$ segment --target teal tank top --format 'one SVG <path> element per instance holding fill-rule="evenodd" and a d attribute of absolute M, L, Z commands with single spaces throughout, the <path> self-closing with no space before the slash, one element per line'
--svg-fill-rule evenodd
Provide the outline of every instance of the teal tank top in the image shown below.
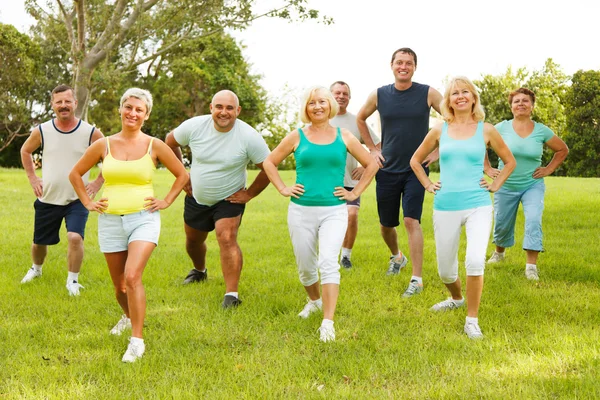
<path fill-rule="evenodd" d="M 491 205 L 491 200 L 488 191 L 480 187 L 479 181 L 483 176 L 483 165 L 486 149 L 483 131 L 484 122 L 479 122 L 475 133 L 472 137 L 462 140 L 451 139 L 448 134 L 448 124 L 444 123 L 439 143 L 441 188 L 434 197 L 434 209 L 441 211 L 457 211 Z"/>
<path fill-rule="evenodd" d="M 346 162 L 347 150 L 342 138 L 341 131 L 338 126 L 335 140 L 329 144 L 316 144 L 309 141 L 302 130 L 298 129 L 300 138 L 298 147 L 295 151 L 296 169 L 296 183 L 304 186 L 305 193 L 297 199 L 292 197 L 291 201 L 296 204 L 304 206 L 334 206 L 345 204 L 345 200 L 341 200 L 334 195 L 335 187 L 343 187 Z"/>

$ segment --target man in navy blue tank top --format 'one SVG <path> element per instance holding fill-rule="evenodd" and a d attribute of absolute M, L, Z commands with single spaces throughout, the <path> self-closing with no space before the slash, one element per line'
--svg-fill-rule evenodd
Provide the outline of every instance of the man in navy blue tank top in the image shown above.
<path fill-rule="evenodd" d="M 407 233 L 412 265 L 412 277 L 403 297 L 410 297 L 422 291 L 423 236 L 420 224 L 424 194 L 424 189 L 412 171 L 410 165 L 410 159 L 425 137 L 429 129 L 430 107 L 439 112 L 442 95 L 434 88 L 411 81 L 417 66 L 417 57 L 415 52 L 409 48 L 401 48 L 392 53 L 391 68 L 395 78 L 395 83 L 378 88 L 371 93 L 357 116 L 357 123 L 364 142 L 381 168 L 376 177 L 376 188 L 378 211 L 382 236 L 391 253 L 387 274 L 396 276 L 409 260 L 399 249 L 396 228 L 399 224 L 399 211 L 402 204 L 404 224 Z M 381 150 L 377 149 L 368 132 L 365 120 L 377 110 L 380 115 L 382 134 Z M 425 166 L 436 160 L 438 156 L 437 150 L 425 159 Z"/>

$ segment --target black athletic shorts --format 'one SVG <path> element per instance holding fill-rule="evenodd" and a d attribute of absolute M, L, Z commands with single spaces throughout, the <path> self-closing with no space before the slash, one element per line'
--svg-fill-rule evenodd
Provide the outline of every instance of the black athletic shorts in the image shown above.
<path fill-rule="evenodd" d="M 225 200 L 223 200 L 211 206 L 202 205 L 197 203 L 193 197 L 187 196 L 186 195 L 184 205 L 184 222 L 189 226 L 200 231 L 209 232 L 214 230 L 216 221 L 223 218 L 231 218 L 243 215 L 245 208 L 245 204 L 235 204 Z"/>
<path fill-rule="evenodd" d="M 404 173 L 390 173 L 380 169 L 376 175 L 376 188 L 377 204 L 380 224 L 385 227 L 395 227 L 399 225 L 400 204 L 402 205 L 403 217 L 415 219 L 421 221 L 422 212 L 425 190 L 412 170 Z M 428 168 L 425 168 L 426 173 L 429 173 Z"/>
<path fill-rule="evenodd" d="M 33 244 L 44 245 L 53 245 L 60 242 L 59 232 L 64 218 L 67 231 L 77 233 L 83 238 L 86 224 L 88 218 L 89 212 L 78 199 L 66 205 L 57 205 L 44 203 L 37 199 L 34 203 L 35 214 L 34 233 Z"/>

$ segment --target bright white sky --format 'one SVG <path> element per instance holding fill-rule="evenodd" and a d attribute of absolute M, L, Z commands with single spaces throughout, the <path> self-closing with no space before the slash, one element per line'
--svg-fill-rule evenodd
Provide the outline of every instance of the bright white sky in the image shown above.
<path fill-rule="evenodd" d="M 501 74 L 510 64 L 514 69 L 525 66 L 530 70 L 540 69 L 547 58 L 553 58 L 569 75 L 578 70 L 600 70 L 598 17 L 600 13 L 600 0 L 486 0 L 424 0 L 403 1 L 381 0 L 309 0 L 309 5 L 334 18 L 335 24 L 326 26 L 313 22 L 293 23 L 275 20 L 261 19 L 248 29 L 233 34 L 247 47 L 244 52 L 255 73 L 263 75 L 262 84 L 274 98 L 284 96 L 286 85 L 299 95 L 303 89 L 315 85 L 329 86 L 333 81 L 344 80 L 350 84 L 352 95 L 349 110 L 356 113 L 369 93 L 377 87 L 394 82 L 390 67 L 391 54 L 399 47 L 411 47 L 418 54 L 418 67 L 413 80 L 441 89 L 446 76 L 465 75 L 475 80 L 483 74 Z M 13 24 L 23 32 L 31 21 L 24 11 L 23 0 L 1 0 L 0 22 Z M 269 4 L 276 4 L 278 0 L 258 0 L 258 5 L 266 10 Z"/>

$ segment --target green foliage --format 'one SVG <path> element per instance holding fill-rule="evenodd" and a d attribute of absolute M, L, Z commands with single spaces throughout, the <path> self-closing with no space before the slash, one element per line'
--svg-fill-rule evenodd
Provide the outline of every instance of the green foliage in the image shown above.
<path fill-rule="evenodd" d="M 565 140 L 570 149 L 566 164 L 570 176 L 600 177 L 600 71 L 584 71 L 580 70 L 573 75 L 572 84 L 567 93 L 566 97 L 568 105 L 566 109 L 566 131 Z"/>
<path fill-rule="evenodd" d="M 159 246 L 154 250 L 143 276 L 148 305 L 144 333 L 147 354 L 132 366 L 121 362 L 129 334 L 116 337 L 107 333 L 121 316 L 106 263 L 97 246 L 97 214 L 91 214 L 87 225 L 84 262 L 79 281 L 85 286 L 80 297 L 70 299 L 64 286 L 66 277 L 66 232 L 61 232 L 62 242 L 49 248 L 43 276 L 26 285 L 18 283 L 31 264 L 30 252 L 34 198 L 23 170 L 1 170 L 0 175 L 0 201 L 11 206 L 0 208 L 0 220 L 11 229 L 0 230 L 0 285 L 3 294 L 0 298 L 0 361 L 0 397 L 11 399 L 486 399 L 591 399 L 600 397 L 599 271 L 597 261 L 600 179 L 546 177 L 544 228 L 545 252 L 539 257 L 540 282 L 530 282 L 524 278 L 525 255 L 521 248 L 524 220 L 518 213 L 515 247 L 507 250 L 505 262 L 487 266 L 479 322 L 486 337 L 477 343 L 469 340 L 462 331 L 467 309 L 438 314 L 427 309 L 449 294 L 437 275 L 432 220 L 432 195 L 426 195 L 422 224 L 425 245 L 423 274 L 425 290 L 413 299 L 400 298 L 410 278 L 410 268 L 395 277 L 386 277 L 388 250 L 380 236 L 373 183 L 363 195 L 359 218 L 359 233 L 352 255 L 354 269 L 342 271 L 341 287 L 335 321 L 336 343 L 320 344 L 317 330 L 322 316 L 317 314 L 304 321 L 296 316 L 307 299 L 298 278 L 286 223 L 288 201 L 271 186 L 247 205 L 238 239 L 245 258 L 239 293 L 244 302 L 238 310 L 224 311 L 219 307 L 225 290 L 214 232 L 208 236 L 208 281 L 183 287 L 181 281 L 192 266 L 185 249 L 182 215 L 183 196 L 161 213 L 162 231 Z M 174 178 L 161 169 L 155 173 L 156 196 L 164 196 Z M 459 277 L 464 282 L 464 237 L 459 250 Z M 401 228 L 399 235 L 401 250 L 408 251 L 406 236 Z M 281 172 L 285 182 L 294 182 L 294 172 Z"/>
<path fill-rule="evenodd" d="M 538 122 L 546 125 L 561 137 L 565 132 L 566 122 L 564 100 L 568 89 L 569 76 L 562 71 L 559 65 L 549 58 L 542 69 L 538 71 L 529 72 L 524 68 L 520 68 L 514 73 L 510 65 L 504 74 L 496 76 L 487 74 L 480 79 L 474 81 L 481 91 L 481 101 L 486 113 L 486 121 L 495 124 L 505 120 L 511 120 L 513 117 L 508 99 L 509 93 L 521 87 L 525 87 L 533 91 L 536 95 L 536 102 L 532 118 Z M 549 149 L 545 148 L 542 162 L 543 166 L 549 162 L 553 154 Z M 493 166 L 497 161 L 497 156 L 490 150 L 489 155 Z M 565 171 L 562 165 L 555 173 L 555 175 L 564 175 Z"/>

